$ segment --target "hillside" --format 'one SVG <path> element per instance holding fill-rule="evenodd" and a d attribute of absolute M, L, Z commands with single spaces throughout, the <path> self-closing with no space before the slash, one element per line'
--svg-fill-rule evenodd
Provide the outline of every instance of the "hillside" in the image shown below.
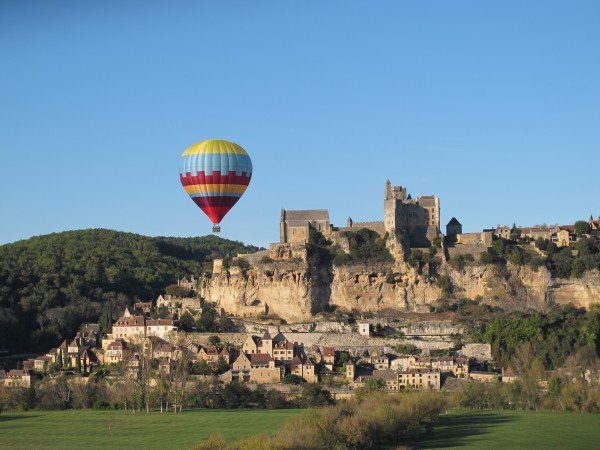
<path fill-rule="evenodd" d="M 83 321 L 95 322 L 109 303 L 115 312 L 134 299 L 152 300 L 168 285 L 176 282 L 178 277 L 200 274 L 205 264 L 225 255 L 257 251 L 256 247 L 212 236 L 192 238 L 148 237 L 135 234 L 101 229 L 91 229 L 51 234 L 0 246 L 0 348 L 31 351 L 57 344 L 66 336 L 71 336 Z"/>

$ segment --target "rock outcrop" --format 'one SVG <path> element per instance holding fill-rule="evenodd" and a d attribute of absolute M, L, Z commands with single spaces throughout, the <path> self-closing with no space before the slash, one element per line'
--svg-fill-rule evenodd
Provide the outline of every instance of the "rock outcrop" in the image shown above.
<path fill-rule="evenodd" d="M 208 301 L 217 302 L 226 313 L 242 317 L 277 316 L 289 322 L 311 321 L 316 313 L 334 307 L 340 310 L 378 313 L 387 310 L 425 312 L 440 298 L 442 291 L 426 266 L 420 273 L 404 264 L 370 266 L 348 266 L 314 269 L 303 261 L 275 261 L 263 263 L 256 262 L 248 268 L 235 267 L 215 273 L 210 277 L 203 280 L 201 295 Z M 479 298 L 484 302 L 496 305 L 508 310 L 544 309 L 549 303 L 568 304 L 585 307 L 600 303 L 600 272 L 588 272 L 582 279 L 553 279 L 545 268 L 534 270 L 526 266 L 469 265 L 459 271 L 443 263 L 436 271 L 449 279 L 456 298 Z"/>
<path fill-rule="evenodd" d="M 596 271 L 585 272 L 583 278 L 563 279 L 558 279 L 550 280 L 548 299 L 557 304 L 567 304 L 571 303 L 578 307 L 588 308 L 595 304 L 600 304 L 600 273 Z"/>

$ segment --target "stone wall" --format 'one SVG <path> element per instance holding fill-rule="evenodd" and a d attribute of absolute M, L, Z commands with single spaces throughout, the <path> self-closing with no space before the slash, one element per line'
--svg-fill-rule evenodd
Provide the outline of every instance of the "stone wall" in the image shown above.
<path fill-rule="evenodd" d="M 473 358 L 479 362 L 488 361 L 492 360 L 491 348 L 491 344 L 479 344 L 473 343 L 464 345 L 462 349 L 458 353 L 469 358 Z"/>

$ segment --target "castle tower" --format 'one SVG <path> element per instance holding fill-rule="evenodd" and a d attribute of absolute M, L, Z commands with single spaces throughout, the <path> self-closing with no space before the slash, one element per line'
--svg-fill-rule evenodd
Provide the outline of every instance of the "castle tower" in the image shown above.
<path fill-rule="evenodd" d="M 407 200 L 407 189 L 401 186 L 392 186 L 390 180 L 388 179 L 385 184 L 384 193 L 384 228 L 386 232 L 393 233 L 397 233 L 402 227 L 401 219 L 402 215 L 402 203 Z"/>
<path fill-rule="evenodd" d="M 346 363 L 346 377 L 347 381 L 352 382 L 354 381 L 355 377 L 355 365 L 350 358 Z"/>
<path fill-rule="evenodd" d="M 261 339 L 262 343 L 262 350 L 260 350 L 264 353 L 267 353 L 272 356 L 273 356 L 273 341 L 271 336 L 267 329 Z"/>
<path fill-rule="evenodd" d="M 407 195 L 407 189 L 402 186 L 392 186 L 389 180 L 386 180 L 384 192 L 384 227 L 385 231 L 391 234 L 404 233 L 409 237 L 411 246 L 424 247 L 430 245 L 430 241 L 440 232 L 440 204 L 439 199 L 433 195 L 418 197 L 414 200 L 411 195 Z"/>

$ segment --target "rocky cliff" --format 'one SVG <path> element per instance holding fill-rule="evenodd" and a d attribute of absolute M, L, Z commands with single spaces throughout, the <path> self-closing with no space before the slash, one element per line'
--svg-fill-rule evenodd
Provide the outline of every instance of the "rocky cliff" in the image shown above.
<path fill-rule="evenodd" d="M 315 269 L 302 262 L 279 261 L 255 264 L 247 268 L 233 267 L 204 279 L 201 294 L 207 301 L 217 302 L 226 313 L 242 317 L 275 315 L 289 322 L 310 321 L 315 313 L 335 307 L 339 310 L 377 313 L 389 310 L 426 312 L 440 297 L 443 292 L 426 266 L 420 273 L 404 264 L 372 266 L 349 266 Z M 545 268 L 533 270 L 526 266 L 516 266 L 470 265 L 459 271 L 443 263 L 437 270 L 440 275 L 448 277 L 455 298 L 481 298 L 484 302 L 498 305 L 508 310 L 543 309 L 551 302 L 587 307 L 600 302 L 600 272 L 590 272 L 580 279 L 553 279 Z"/>

